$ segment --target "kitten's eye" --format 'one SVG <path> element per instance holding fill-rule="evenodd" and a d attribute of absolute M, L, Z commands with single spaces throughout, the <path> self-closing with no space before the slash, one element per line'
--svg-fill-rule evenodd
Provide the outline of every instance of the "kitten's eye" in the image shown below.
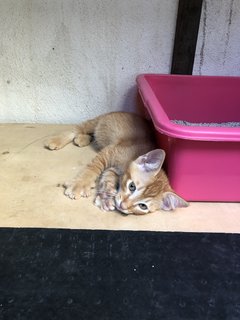
<path fill-rule="evenodd" d="M 128 187 L 131 192 L 134 192 L 136 189 L 136 187 L 133 181 L 131 183 L 130 182 Z"/>
<path fill-rule="evenodd" d="M 148 210 L 148 209 L 147 205 L 143 203 L 139 203 L 138 205 L 141 210 Z"/>

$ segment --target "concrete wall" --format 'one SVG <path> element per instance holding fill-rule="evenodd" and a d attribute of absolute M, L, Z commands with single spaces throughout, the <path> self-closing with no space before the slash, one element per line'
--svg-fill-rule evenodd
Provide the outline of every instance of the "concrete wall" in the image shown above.
<path fill-rule="evenodd" d="M 117 110 L 133 110 L 136 105 L 136 96 L 135 77 L 138 73 L 149 72 L 155 72 L 168 73 L 170 68 L 178 0 L 46 0 L 0 0 L 0 122 L 32 122 L 55 123 L 75 123 L 102 113 Z"/>
<path fill-rule="evenodd" d="M 203 5 L 197 46 L 194 67 L 193 74 L 212 75 L 225 75 L 240 76 L 240 0 L 203 0 Z"/>
<path fill-rule="evenodd" d="M 119 110 L 134 110 L 136 106 L 136 96 L 135 75 L 146 72 L 169 73 L 170 69 L 177 11 L 178 0 L 0 0 L 0 122 L 76 123 L 102 113 Z M 240 0 L 203 0 L 203 7 L 193 74 L 240 75 L 240 40 Z"/>

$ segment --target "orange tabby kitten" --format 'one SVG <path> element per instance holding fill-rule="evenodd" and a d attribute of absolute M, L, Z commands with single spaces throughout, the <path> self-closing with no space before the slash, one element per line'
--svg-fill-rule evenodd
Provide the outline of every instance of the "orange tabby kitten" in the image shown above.
<path fill-rule="evenodd" d="M 73 141 L 77 146 L 82 147 L 88 145 L 93 139 L 99 152 L 96 156 L 72 182 L 65 184 L 65 195 L 73 199 L 78 199 L 81 197 L 88 197 L 93 189 L 97 186 L 95 204 L 102 209 L 107 211 L 111 211 L 116 209 L 126 214 L 143 214 L 153 212 L 157 210 L 173 210 L 178 207 L 185 207 L 189 204 L 173 192 L 169 184 L 168 178 L 162 168 L 162 166 L 165 156 L 165 152 L 160 149 L 155 149 L 155 145 L 153 141 L 153 133 L 151 127 L 147 121 L 139 116 L 134 114 L 123 112 L 112 112 L 82 123 L 72 131 L 65 132 L 48 140 L 44 145 L 51 150 L 57 150 L 62 148 L 67 144 Z"/>

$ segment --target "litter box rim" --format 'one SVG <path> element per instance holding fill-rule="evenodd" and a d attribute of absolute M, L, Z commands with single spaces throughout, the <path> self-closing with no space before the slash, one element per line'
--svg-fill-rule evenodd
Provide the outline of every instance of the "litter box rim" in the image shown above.
<path fill-rule="evenodd" d="M 182 139 L 202 141 L 220 141 L 225 142 L 227 141 L 236 142 L 240 141 L 240 127 L 231 128 L 227 127 L 215 127 L 193 126 L 188 126 L 177 124 L 172 122 L 169 118 L 155 94 L 146 78 L 150 76 L 169 77 L 187 77 L 210 78 L 217 78 L 240 79 L 240 77 L 224 76 L 214 76 L 182 75 L 176 75 L 149 73 L 145 73 L 143 74 L 139 74 L 136 78 L 139 93 L 141 97 L 145 107 L 147 111 L 150 116 L 156 130 L 160 133 L 166 135 L 170 137 Z"/>

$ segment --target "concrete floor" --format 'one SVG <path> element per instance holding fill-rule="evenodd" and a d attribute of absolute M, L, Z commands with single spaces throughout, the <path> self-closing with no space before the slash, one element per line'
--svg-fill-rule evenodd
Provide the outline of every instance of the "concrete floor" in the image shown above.
<path fill-rule="evenodd" d="M 144 216 L 124 216 L 116 212 L 103 212 L 93 205 L 92 198 L 76 200 L 71 200 L 64 196 L 61 184 L 75 176 L 79 169 L 84 165 L 94 156 L 95 152 L 91 147 L 80 148 L 70 145 L 59 151 L 50 151 L 43 148 L 43 143 L 46 138 L 69 127 L 65 125 L 4 124 L 0 126 L 0 175 L 1 181 L 0 204 L 0 227 L 36 227 L 57 228 L 131 230 L 143 230 L 164 231 L 227 232 L 240 233 L 240 203 L 191 203 L 188 208 L 179 209 L 172 213 L 158 212 Z"/>

